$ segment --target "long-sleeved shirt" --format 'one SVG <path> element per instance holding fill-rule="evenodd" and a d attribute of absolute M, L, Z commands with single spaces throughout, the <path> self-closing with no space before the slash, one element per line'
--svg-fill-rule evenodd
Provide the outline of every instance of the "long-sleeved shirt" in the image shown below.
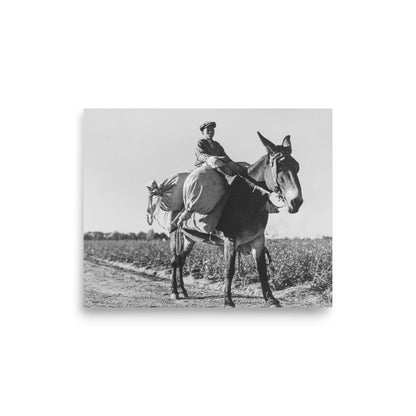
<path fill-rule="evenodd" d="M 224 161 L 226 162 L 231 160 L 225 152 L 223 147 L 217 142 L 213 140 L 203 139 L 199 140 L 197 145 L 195 154 L 196 158 L 195 162 L 195 166 L 198 167 L 202 166 L 206 161 L 208 157 L 213 156 L 225 156 L 226 158 Z"/>

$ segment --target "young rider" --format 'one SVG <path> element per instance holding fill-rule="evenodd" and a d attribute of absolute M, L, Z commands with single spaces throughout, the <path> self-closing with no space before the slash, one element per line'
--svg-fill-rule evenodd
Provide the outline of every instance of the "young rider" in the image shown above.
<path fill-rule="evenodd" d="M 215 134 L 216 122 L 210 121 L 204 123 L 200 126 L 200 130 L 202 134 L 203 138 L 198 141 L 195 154 L 196 157 L 195 166 L 199 167 L 206 164 L 213 168 L 219 168 L 224 167 L 226 163 L 232 161 L 226 154 L 223 148 L 219 142 L 212 140 Z"/>
<path fill-rule="evenodd" d="M 226 153 L 224 149 L 219 142 L 212 140 L 215 134 L 216 122 L 210 121 L 202 124 L 200 128 L 203 138 L 198 141 L 195 153 L 196 158 L 195 163 L 195 167 L 199 167 L 205 164 L 222 173 L 229 184 L 235 175 L 244 173 L 245 169 L 242 165 L 234 162 L 231 159 Z"/>

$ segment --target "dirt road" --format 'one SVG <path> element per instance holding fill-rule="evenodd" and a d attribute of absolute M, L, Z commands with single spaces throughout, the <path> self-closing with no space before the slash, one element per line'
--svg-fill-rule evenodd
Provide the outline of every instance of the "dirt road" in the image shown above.
<path fill-rule="evenodd" d="M 145 273 L 129 263 L 103 262 L 95 263 L 84 260 L 84 306 L 88 308 L 143 308 L 168 307 L 183 308 L 187 307 L 194 308 L 200 308 L 223 307 L 222 282 L 211 282 L 205 279 L 195 279 L 189 275 L 183 279 L 189 295 L 188 299 L 170 300 L 170 271 L 168 270 L 158 272 L 149 270 Z M 299 286 L 274 293 L 284 307 L 325 307 L 330 306 L 320 294 L 312 290 L 309 284 Z M 265 304 L 261 295 L 260 283 L 233 288 L 233 299 L 237 308 L 264 308 Z"/>

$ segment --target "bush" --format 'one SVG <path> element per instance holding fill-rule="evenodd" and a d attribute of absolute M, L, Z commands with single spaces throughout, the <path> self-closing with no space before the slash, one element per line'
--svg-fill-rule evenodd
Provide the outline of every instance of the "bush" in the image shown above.
<path fill-rule="evenodd" d="M 280 239 L 267 241 L 267 246 L 273 262 L 268 267 L 271 287 L 275 290 L 279 290 L 310 281 L 314 290 L 331 292 L 332 288 L 332 239 Z M 149 241 L 134 240 L 122 241 L 93 241 L 86 239 L 84 245 L 84 258 L 89 260 L 106 259 L 104 260 L 129 262 L 139 266 L 161 267 L 166 268 L 170 267 L 170 256 L 169 241 L 162 241 L 154 236 L 155 240 Z M 204 244 L 197 244 L 188 259 L 186 267 L 190 269 L 199 269 L 203 276 L 212 280 L 222 280 L 224 268 L 222 249 L 217 247 Z M 254 259 L 250 256 L 241 256 L 241 271 L 237 270 L 235 278 L 241 284 L 258 280 L 257 268 Z"/>

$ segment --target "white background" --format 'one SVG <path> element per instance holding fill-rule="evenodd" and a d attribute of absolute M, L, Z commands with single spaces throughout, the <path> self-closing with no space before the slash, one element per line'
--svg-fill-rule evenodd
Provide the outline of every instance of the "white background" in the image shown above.
<path fill-rule="evenodd" d="M 1 254 L 1 413 L 5 415 L 189 415 L 238 414 L 324 415 L 415 414 L 415 316 L 414 171 L 415 111 L 414 14 L 411 1 L 313 1 L 198 1 L 111 2 L 24 1 L 4 2 L 0 5 L 1 78 Z M 83 107 L 148 108 L 333 108 L 334 136 L 334 308 L 326 311 L 210 311 L 88 312 L 81 309 L 81 116 Z"/>

